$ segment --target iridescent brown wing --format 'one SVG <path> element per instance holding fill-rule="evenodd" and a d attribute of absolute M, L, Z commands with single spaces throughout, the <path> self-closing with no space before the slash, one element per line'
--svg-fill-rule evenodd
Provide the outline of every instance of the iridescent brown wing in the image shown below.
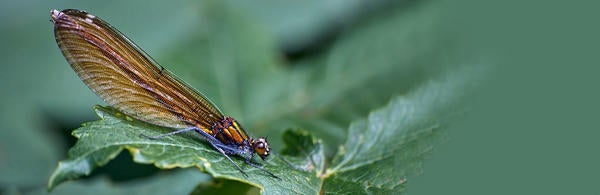
<path fill-rule="evenodd" d="M 69 9 L 62 12 L 54 10 L 50 13 L 55 26 L 54 30 L 56 40 L 63 54 L 84 83 L 105 101 L 126 114 L 143 121 L 161 126 L 176 128 L 183 128 L 193 126 L 199 126 L 210 134 L 210 128 L 214 121 L 220 121 L 223 117 L 220 111 L 205 97 L 164 69 L 126 37 L 107 23 L 94 16 L 82 11 Z"/>

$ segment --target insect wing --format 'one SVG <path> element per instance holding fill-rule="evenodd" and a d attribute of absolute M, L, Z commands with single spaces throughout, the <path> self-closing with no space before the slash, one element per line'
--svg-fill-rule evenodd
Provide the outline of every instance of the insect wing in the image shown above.
<path fill-rule="evenodd" d="M 63 54 L 76 72 L 86 85 L 108 103 L 126 114 L 143 121 L 157 125 L 174 128 L 182 128 L 199 125 L 208 133 L 212 134 L 209 130 L 214 121 L 219 121 L 223 117 L 221 113 L 208 99 L 163 68 L 126 37 L 107 23 L 96 17 L 85 12 L 77 10 L 67 10 L 59 11 L 53 10 L 51 15 L 54 26 L 55 38 Z"/>

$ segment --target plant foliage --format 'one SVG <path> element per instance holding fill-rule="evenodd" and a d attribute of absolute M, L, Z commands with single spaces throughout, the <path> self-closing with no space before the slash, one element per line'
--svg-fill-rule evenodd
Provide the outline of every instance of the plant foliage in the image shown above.
<path fill-rule="evenodd" d="M 110 107 L 96 106 L 95 110 L 100 120 L 86 123 L 72 133 L 79 141 L 70 149 L 66 160 L 61 161 L 48 182 L 49 190 L 65 181 L 88 175 L 96 168 L 104 165 L 124 150 L 129 152 L 135 162 L 151 164 L 162 169 L 195 167 L 215 178 L 212 184 L 202 183 L 190 191 L 201 193 L 229 190 L 225 185 L 238 186 L 242 189 L 250 189 L 245 184 L 257 187 L 265 194 L 384 193 L 403 193 L 409 177 L 422 171 L 422 162 L 431 152 L 442 131 L 452 118 L 462 112 L 461 101 L 479 73 L 463 61 L 447 57 L 455 45 L 447 41 L 448 37 L 439 35 L 435 26 L 437 15 L 435 3 L 405 4 L 392 4 L 385 14 L 377 14 L 369 19 L 359 22 L 349 31 L 342 34 L 329 48 L 318 55 L 288 64 L 278 58 L 268 33 L 254 21 L 223 4 L 213 2 L 205 5 L 198 17 L 202 19 L 201 24 L 168 54 L 164 54 L 170 64 L 185 64 L 189 66 L 167 66 L 216 102 L 226 114 L 235 117 L 254 135 L 269 135 L 274 149 L 279 157 L 271 157 L 263 164 L 265 168 L 281 177 L 281 181 L 268 176 L 263 172 L 245 164 L 242 159 L 234 157 L 235 163 L 241 166 L 250 176 L 245 177 L 226 159 L 194 133 L 167 137 L 159 140 L 148 140 L 138 135 L 143 134 L 153 136 L 174 130 L 148 124 L 131 118 Z M 283 139 L 277 139 L 278 135 L 283 135 Z"/>

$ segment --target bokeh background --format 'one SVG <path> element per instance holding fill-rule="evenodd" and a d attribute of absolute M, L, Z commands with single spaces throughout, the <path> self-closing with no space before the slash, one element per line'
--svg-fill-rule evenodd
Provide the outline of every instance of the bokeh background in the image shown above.
<path fill-rule="evenodd" d="M 334 1 L 252 2 L 225 1 L 223 5 L 234 9 L 270 36 L 265 40 L 280 56 L 280 60 L 291 66 L 310 66 L 312 60 L 332 47 L 338 39 L 367 21 L 371 22 L 392 12 L 420 12 L 433 15 L 437 39 L 452 42 L 452 47 L 438 49 L 461 53 L 461 57 L 494 67 L 482 82 L 480 90 L 470 99 L 469 113 L 449 129 L 447 141 L 435 149 L 433 156 L 425 164 L 425 174 L 410 179 L 408 193 L 413 194 L 600 194 L 597 183 L 600 172 L 598 109 L 598 37 L 596 6 L 571 3 L 508 1 L 384 1 L 339 0 Z M 190 46 L 189 52 L 195 52 L 194 47 L 182 43 L 191 32 L 198 32 L 197 15 L 202 3 L 185 1 L 168 1 L 157 3 L 138 0 L 126 2 L 114 1 L 82 2 L 78 1 L 1 1 L 0 7 L 0 191 L 7 193 L 44 193 L 47 180 L 58 161 L 65 158 L 67 150 L 75 141 L 69 133 L 83 122 L 97 119 L 92 110 L 94 104 L 105 104 L 87 89 L 66 63 L 54 40 L 49 14 L 50 9 L 78 8 L 86 10 L 106 20 L 125 34 L 166 67 L 170 67 L 173 49 Z M 82 181 L 70 182 L 57 187 L 81 193 L 123 193 L 126 188 L 148 188 L 143 179 L 156 174 L 164 174 L 165 181 L 172 177 L 195 177 L 187 184 L 191 188 L 199 182 L 210 178 L 196 172 L 159 171 L 148 165 L 134 164 L 126 153 Z M 160 181 L 155 181 L 155 187 L 165 189 Z M 183 73 L 183 80 L 194 76 Z"/>

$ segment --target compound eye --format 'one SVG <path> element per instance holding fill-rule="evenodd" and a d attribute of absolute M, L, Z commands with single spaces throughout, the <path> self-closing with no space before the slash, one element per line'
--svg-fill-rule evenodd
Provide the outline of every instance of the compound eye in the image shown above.
<path fill-rule="evenodd" d="M 266 145 L 262 142 L 258 142 L 256 146 L 258 149 L 263 149 L 266 147 L 263 145 Z"/>
<path fill-rule="evenodd" d="M 263 160 L 269 155 L 270 151 L 268 144 L 264 138 L 258 138 L 254 143 L 254 150 L 256 154 L 260 156 Z"/>

